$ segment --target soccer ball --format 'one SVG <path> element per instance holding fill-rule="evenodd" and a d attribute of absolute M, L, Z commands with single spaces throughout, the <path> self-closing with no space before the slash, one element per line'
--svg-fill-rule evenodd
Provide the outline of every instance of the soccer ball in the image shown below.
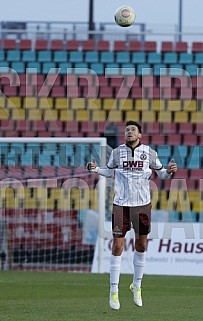
<path fill-rule="evenodd" d="M 124 27 L 128 27 L 132 25 L 135 21 L 136 16 L 135 12 L 131 7 L 127 6 L 122 6 L 118 8 L 117 8 L 114 15 L 115 21 L 119 26 Z"/>

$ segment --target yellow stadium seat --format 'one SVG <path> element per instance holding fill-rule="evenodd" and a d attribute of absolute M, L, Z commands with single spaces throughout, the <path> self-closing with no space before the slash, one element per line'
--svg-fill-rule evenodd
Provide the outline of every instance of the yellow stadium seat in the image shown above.
<path fill-rule="evenodd" d="M 7 97 L 7 108 L 21 108 L 21 97 Z"/>
<path fill-rule="evenodd" d="M 102 121 L 106 121 L 107 117 L 106 119 L 107 115 L 106 117 L 106 111 L 102 110 L 92 110 L 91 113 L 91 120 L 94 121 L 98 121 L 98 122 Z"/>
<path fill-rule="evenodd" d="M 122 121 L 122 111 L 112 110 L 110 110 L 107 116 L 107 121 L 111 122 L 120 121 L 118 122 Z"/>
<path fill-rule="evenodd" d="M 54 104 L 53 99 L 52 97 L 40 97 L 39 100 L 39 109 L 48 109 L 53 108 Z"/>
<path fill-rule="evenodd" d="M 187 123 L 189 120 L 189 113 L 185 111 L 178 111 L 174 112 L 174 119 L 175 123 Z"/>
<path fill-rule="evenodd" d="M 4 108 L 1 108 L 0 106 L 0 120 L 5 120 L 10 118 L 8 111 Z"/>
<path fill-rule="evenodd" d="M 116 110 L 117 108 L 117 99 L 111 98 L 105 98 L 103 101 L 103 109 L 106 110 Z"/>
<path fill-rule="evenodd" d="M 135 102 L 135 110 L 140 111 L 142 111 L 149 110 L 150 102 L 148 99 L 136 99 Z"/>
<path fill-rule="evenodd" d="M 126 112 L 125 120 L 128 121 L 126 120 L 131 120 L 140 121 L 140 112 L 136 111 L 126 111 Z"/>
<path fill-rule="evenodd" d="M 149 123 L 157 121 L 156 120 L 156 113 L 153 111 L 142 111 L 140 114 L 141 119 L 140 120 L 145 123 Z"/>
<path fill-rule="evenodd" d="M 70 105 L 69 99 L 67 98 L 63 98 L 59 97 L 61 98 L 56 98 L 55 101 L 55 109 L 61 109 L 59 110 L 64 109 L 69 109 Z"/>
<path fill-rule="evenodd" d="M 158 122 L 163 123 L 170 123 L 172 120 L 172 112 L 170 111 L 160 111 L 158 114 Z"/>
<path fill-rule="evenodd" d="M 46 109 L 44 111 L 44 119 L 47 121 L 58 120 L 58 111 L 56 110 L 50 109 L 52 110 Z"/>
<path fill-rule="evenodd" d="M 97 110 L 102 108 L 102 102 L 101 98 L 95 98 L 97 99 L 89 98 L 87 100 L 87 109 L 90 110 Z"/>
<path fill-rule="evenodd" d="M 74 120 L 74 111 L 72 110 L 61 110 L 59 113 L 59 120 L 64 121 L 70 121 Z"/>
<path fill-rule="evenodd" d="M 41 110 L 34 108 L 36 109 L 32 109 L 28 110 L 28 120 L 42 120 L 42 111 L 39 111 Z"/>
<path fill-rule="evenodd" d="M 71 109 L 84 109 L 86 106 L 86 99 L 84 98 L 72 98 L 70 103 Z"/>
<path fill-rule="evenodd" d="M 0 108 L 5 108 L 6 104 L 6 100 L 4 96 L 0 96 Z"/>
<path fill-rule="evenodd" d="M 191 112 L 190 117 L 190 122 L 195 124 L 198 123 L 203 123 L 203 112 L 199 111 L 195 112 Z"/>
<path fill-rule="evenodd" d="M 167 103 L 166 110 L 171 111 L 180 111 L 182 108 L 181 100 L 167 100 Z"/>
<path fill-rule="evenodd" d="M 25 120 L 26 118 L 26 111 L 23 109 L 12 109 L 12 117 L 11 115 L 12 120 Z"/>
<path fill-rule="evenodd" d="M 119 110 L 125 111 L 128 110 L 133 110 L 133 100 L 131 99 L 119 99 L 118 102 L 118 106 Z"/>
<path fill-rule="evenodd" d="M 151 110 L 155 111 L 159 111 L 157 112 L 165 110 L 165 108 L 166 100 L 162 99 L 152 99 L 151 102 Z"/>
<path fill-rule="evenodd" d="M 39 107 L 38 106 L 38 99 L 35 97 L 24 97 L 23 100 L 23 108 L 30 109 Z"/>
<path fill-rule="evenodd" d="M 75 119 L 75 120 L 80 121 L 88 121 L 90 118 L 90 113 L 89 111 L 84 109 L 85 110 L 76 110 Z"/>
<path fill-rule="evenodd" d="M 196 111 L 197 109 L 197 101 L 193 99 L 194 100 L 184 100 L 182 101 L 183 105 L 183 110 L 186 111 Z M 202 105 L 202 102 L 201 103 Z"/>

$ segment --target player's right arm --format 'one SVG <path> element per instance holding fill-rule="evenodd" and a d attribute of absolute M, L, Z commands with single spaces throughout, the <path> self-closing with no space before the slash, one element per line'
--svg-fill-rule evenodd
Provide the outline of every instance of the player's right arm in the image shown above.
<path fill-rule="evenodd" d="M 115 163 L 114 151 L 113 153 L 113 150 L 110 156 L 109 161 L 107 165 L 108 166 L 102 167 L 98 167 L 94 159 L 92 162 L 87 163 L 87 169 L 91 172 L 98 173 L 100 175 L 107 177 L 113 177 L 114 173 L 114 169 L 118 167 Z"/>

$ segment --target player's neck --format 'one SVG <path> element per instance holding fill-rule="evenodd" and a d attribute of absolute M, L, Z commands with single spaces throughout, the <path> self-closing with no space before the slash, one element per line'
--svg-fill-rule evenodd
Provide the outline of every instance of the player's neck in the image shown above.
<path fill-rule="evenodd" d="M 140 146 L 140 143 L 141 145 L 139 138 L 138 140 L 131 142 L 126 142 L 126 145 L 130 147 L 131 149 L 135 149 L 136 147 Z"/>

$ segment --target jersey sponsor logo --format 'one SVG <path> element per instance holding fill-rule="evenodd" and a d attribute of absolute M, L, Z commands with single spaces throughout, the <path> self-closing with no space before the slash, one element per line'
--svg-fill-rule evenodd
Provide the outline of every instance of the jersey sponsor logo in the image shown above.
<path fill-rule="evenodd" d="M 143 171 L 144 162 L 142 161 L 123 161 L 123 168 L 126 170 L 132 170 Z"/>

